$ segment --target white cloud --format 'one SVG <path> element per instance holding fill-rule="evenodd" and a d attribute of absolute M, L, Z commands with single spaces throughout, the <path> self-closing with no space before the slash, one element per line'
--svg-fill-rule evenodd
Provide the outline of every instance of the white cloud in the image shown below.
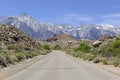
<path fill-rule="evenodd" d="M 101 15 L 102 18 L 120 18 L 120 13 L 115 13 L 111 14 Z"/>
<path fill-rule="evenodd" d="M 89 22 L 91 19 L 91 17 L 89 17 L 77 14 L 65 14 L 63 18 L 64 21 L 69 22 L 75 21 L 80 22 Z"/>
<path fill-rule="evenodd" d="M 82 15 L 74 13 L 69 13 L 71 14 L 65 14 L 61 17 L 63 18 L 59 18 L 60 21 L 66 23 L 68 23 L 79 24 L 77 25 L 82 24 L 88 23 L 91 24 L 109 24 L 116 25 L 120 25 L 120 13 L 115 13 L 105 14 L 101 14 L 87 15 Z"/>
<path fill-rule="evenodd" d="M 101 23 L 104 23 L 116 25 L 120 25 L 120 13 L 114 13 L 110 14 L 105 14 L 97 16 Z"/>

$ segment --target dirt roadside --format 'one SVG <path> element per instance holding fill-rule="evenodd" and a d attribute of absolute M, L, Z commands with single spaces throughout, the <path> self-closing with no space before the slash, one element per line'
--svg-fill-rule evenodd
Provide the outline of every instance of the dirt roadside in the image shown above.
<path fill-rule="evenodd" d="M 0 69 L 0 80 L 3 80 L 9 77 L 10 76 L 15 74 L 28 67 L 40 60 L 44 58 L 49 55 L 50 55 L 50 53 L 46 55 L 40 55 L 35 57 L 31 59 L 26 60 L 22 62 L 18 63 L 15 65 L 11 65 L 2 69 Z"/>
<path fill-rule="evenodd" d="M 98 67 L 109 72 L 114 74 L 120 76 L 120 67 L 115 67 L 112 65 L 104 65 L 101 63 L 95 63 L 88 61 L 84 60 L 81 58 L 76 58 L 79 60 L 88 64 L 90 64 L 96 67 Z M 73 56 L 69 55 L 72 57 L 73 57 Z M 74 58 L 75 58 L 76 57 L 74 57 Z"/>
<path fill-rule="evenodd" d="M 50 55 L 50 53 L 47 55 L 43 55 L 37 56 L 33 58 L 20 63 L 15 65 L 12 65 L 1 70 L 0 71 L 0 80 L 3 80 L 8 77 L 17 73 L 18 72 L 19 72 L 24 69 L 30 66 L 36 62 L 37 62 L 42 59 L 49 55 Z M 93 66 L 98 67 L 109 72 L 120 76 L 120 68 L 119 67 L 115 67 L 111 65 L 104 65 L 100 63 L 96 64 L 88 61 L 82 60 L 84 59 L 76 58 L 74 57 L 74 60 L 75 59 L 79 59 L 79 61 L 81 61 L 85 63 L 89 64 Z M 74 56 L 69 55 L 71 57 L 72 57 Z"/>

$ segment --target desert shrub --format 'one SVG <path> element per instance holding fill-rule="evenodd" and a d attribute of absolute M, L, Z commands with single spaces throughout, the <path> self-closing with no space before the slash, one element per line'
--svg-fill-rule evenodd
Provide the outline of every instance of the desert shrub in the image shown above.
<path fill-rule="evenodd" d="M 113 53 L 113 47 L 109 46 L 108 46 L 104 49 L 104 53 L 102 55 L 105 57 L 111 57 Z"/>
<path fill-rule="evenodd" d="M 94 55 L 96 55 L 94 56 L 101 54 L 97 51 L 99 50 L 92 50 L 90 53 Z"/>
<path fill-rule="evenodd" d="M 43 47 L 43 49 L 47 50 L 51 50 L 50 45 L 46 44 L 45 44 L 41 47 Z"/>
<path fill-rule="evenodd" d="M 45 55 L 50 52 L 50 50 L 46 50 L 44 48 L 41 52 L 41 55 Z"/>
<path fill-rule="evenodd" d="M 13 64 L 18 61 L 18 60 L 14 53 L 8 53 L 7 55 L 6 53 L 6 57 L 5 55 L 7 62 L 7 64 L 10 64 L 8 63 Z"/>
<path fill-rule="evenodd" d="M 90 54 L 89 54 L 87 58 L 88 61 L 92 61 L 95 57 L 94 55 Z"/>
<path fill-rule="evenodd" d="M 82 58 L 85 60 L 92 61 L 93 60 L 95 56 L 93 54 L 87 53 L 82 53 Z"/>
<path fill-rule="evenodd" d="M 112 56 L 115 57 L 116 57 L 116 56 L 120 58 L 120 48 L 115 48 L 117 49 L 114 49 Z"/>
<path fill-rule="evenodd" d="M 24 51 L 24 53 L 26 57 L 26 59 L 34 57 L 33 56 L 31 52 Z"/>
<path fill-rule="evenodd" d="M 105 59 L 103 62 L 103 65 L 108 65 L 108 63 Z"/>
<path fill-rule="evenodd" d="M 72 52 L 72 53 L 75 57 L 79 57 L 81 53 L 82 54 L 81 52 Z"/>
<path fill-rule="evenodd" d="M 113 65 L 116 67 L 118 67 L 120 63 L 119 61 L 113 61 Z"/>
<path fill-rule="evenodd" d="M 93 63 L 99 63 L 100 61 L 101 60 L 97 57 L 93 59 Z"/>
<path fill-rule="evenodd" d="M 19 61 L 21 61 L 25 59 L 26 59 L 26 58 L 25 54 L 21 52 L 22 53 L 17 53 L 16 56 Z"/>
<path fill-rule="evenodd" d="M 112 42 L 111 42 L 108 44 L 102 47 L 104 48 L 102 48 L 103 54 L 102 52 L 103 57 L 113 57 L 111 56 L 115 57 L 119 57 L 120 59 L 120 40 L 116 40 Z"/>
<path fill-rule="evenodd" d="M 66 53 L 71 55 L 72 50 L 67 50 Z"/>
<path fill-rule="evenodd" d="M 116 67 L 120 64 L 120 58 L 116 57 L 111 57 L 112 64 Z"/>
<path fill-rule="evenodd" d="M 103 65 L 108 65 L 108 63 L 106 59 L 103 59 L 102 61 Z"/>
<path fill-rule="evenodd" d="M 113 48 L 120 48 L 120 40 L 115 40 L 113 43 Z"/>
<path fill-rule="evenodd" d="M 6 45 L 2 42 L 0 42 L 0 50 L 5 50 L 6 49 Z"/>
<path fill-rule="evenodd" d="M 16 52 L 20 52 L 21 50 L 19 46 L 17 45 L 9 45 L 8 48 L 8 50 L 14 50 Z"/>
<path fill-rule="evenodd" d="M 61 46 L 57 44 L 52 48 L 55 50 L 61 50 Z"/>
<path fill-rule="evenodd" d="M 1 66 L 7 67 L 7 63 L 6 58 L 3 54 L 0 54 L 0 65 L 3 65 Z"/>
<path fill-rule="evenodd" d="M 80 55 L 77 57 L 81 58 L 84 58 L 85 56 L 85 54 L 81 52 L 77 55 Z"/>
<path fill-rule="evenodd" d="M 36 56 L 40 55 L 39 54 L 39 53 L 34 51 L 33 53 L 33 57 Z"/>
<path fill-rule="evenodd" d="M 86 45 L 83 41 L 77 49 L 76 47 L 76 51 L 88 52 L 92 49 L 91 48 L 87 43 Z"/>

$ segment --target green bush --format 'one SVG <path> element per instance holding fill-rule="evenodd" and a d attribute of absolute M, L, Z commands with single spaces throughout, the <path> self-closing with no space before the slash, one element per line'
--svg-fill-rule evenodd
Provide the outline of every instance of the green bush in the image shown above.
<path fill-rule="evenodd" d="M 83 41 L 78 48 L 77 47 L 75 51 L 77 51 L 88 52 L 92 49 L 91 48 L 87 43 L 86 45 Z"/>
<path fill-rule="evenodd" d="M 108 63 L 106 59 L 102 60 L 103 65 L 108 65 Z"/>
<path fill-rule="evenodd" d="M 120 63 L 119 61 L 113 61 L 113 65 L 116 67 L 118 67 Z"/>
<path fill-rule="evenodd" d="M 113 47 L 109 46 L 108 45 L 105 49 L 105 50 L 103 54 L 104 57 L 111 57 L 113 53 L 113 49 L 114 51 Z"/>
<path fill-rule="evenodd" d="M 95 56 L 93 54 L 89 53 L 82 53 L 82 58 L 85 60 L 92 61 L 93 60 Z"/>
<path fill-rule="evenodd" d="M 83 58 L 84 60 L 93 61 L 93 63 L 97 63 L 102 62 L 104 66 L 105 65 L 113 65 L 117 67 L 118 66 L 120 66 L 120 39 L 116 39 L 116 40 L 111 41 L 106 44 L 101 45 L 100 47 L 91 49 L 92 48 L 88 45 L 84 43 L 81 43 L 79 47 L 69 50 L 67 50 L 67 54 L 69 54 L 75 57 Z"/>
<path fill-rule="evenodd" d="M 93 59 L 93 63 L 99 63 L 100 61 L 101 60 L 97 57 Z"/>
<path fill-rule="evenodd" d="M 88 61 L 92 61 L 95 57 L 94 55 L 90 54 L 89 54 L 87 59 Z"/>
<path fill-rule="evenodd" d="M 26 57 L 26 59 L 31 58 L 33 58 L 33 56 L 31 52 L 29 52 L 25 51 L 24 53 Z"/>
<path fill-rule="evenodd" d="M 120 59 L 120 40 L 116 40 L 112 42 L 109 42 L 107 45 L 103 46 L 104 47 L 100 50 L 103 52 L 101 52 L 104 58 L 105 57 L 119 57 Z"/>
<path fill-rule="evenodd" d="M 43 49 L 39 52 L 39 54 L 44 55 L 45 55 L 50 52 L 51 52 L 51 50 L 47 50 Z"/>
<path fill-rule="evenodd" d="M 119 57 L 120 59 L 120 48 L 115 48 L 117 49 L 114 49 L 112 56 L 115 57 Z"/>
<path fill-rule="evenodd" d="M 17 53 L 16 56 L 19 61 L 21 61 L 25 59 L 26 59 L 26 58 L 25 54 L 21 52 L 22 53 Z"/>
<path fill-rule="evenodd" d="M 99 50 L 92 50 L 90 53 L 96 56 L 100 54 L 98 51 Z"/>
<path fill-rule="evenodd" d="M 85 54 L 83 53 L 79 53 L 79 57 L 78 55 L 79 58 L 84 58 L 85 56 Z"/>
<path fill-rule="evenodd" d="M 47 50 L 51 50 L 50 45 L 46 44 L 45 44 L 41 47 L 43 47 L 43 49 Z"/>
<path fill-rule="evenodd" d="M 9 45 L 8 48 L 8 50 L 14 50 L 16 52 L 20 52 L 21 50 L 19 46 L 17 45 Z"/>
<path fill-rule="evenodd" d="M 113 43 L 113 48 L 120 48 L 120 40 L 115 40 Z"/>
<path fill-rule="evenodd" d="M 52 48 L 55 50 L 61 50 L 61 46 L 57 44 Z"/>

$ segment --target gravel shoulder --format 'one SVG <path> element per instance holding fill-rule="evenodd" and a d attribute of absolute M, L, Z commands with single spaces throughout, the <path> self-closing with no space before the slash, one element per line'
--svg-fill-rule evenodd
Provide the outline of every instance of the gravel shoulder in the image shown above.
<path fill-rule="evenodd" d="M 49 55 L 50 55 L 50 53 L 46 55 L 40 55 L 30 59 L 26 60 L 23 61 L 14 65 L 11 65 L 2 69 L 0 69 L 0 80 L 3 80 L 9 77 L 10 76 L 11 76 L 21 71 L 35 63 Z"/>

